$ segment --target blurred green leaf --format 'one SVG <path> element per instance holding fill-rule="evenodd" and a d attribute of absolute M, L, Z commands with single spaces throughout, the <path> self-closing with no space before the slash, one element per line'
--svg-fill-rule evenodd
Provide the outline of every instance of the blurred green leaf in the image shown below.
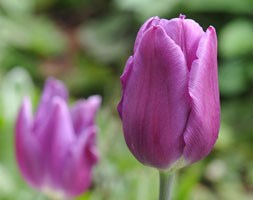
<path fill-rule="evenodd" d="M 24 96 L 30 96 L 33 94 L 34 90 L 34 86 L 30 76 L 27 71 L 20 67 L 17 67 L 13 69 L 8 73 L 7 73 L 0 83 L 0 105 L 1 115 L 5 117 L 3 118 L 8 121 L 11 121 L 16 118 L 17 112 L 21 104 L 21 102 Z"/>
<path fill-rule="evenodd" d="M 71 91 L 72 95 L 79 96 L 87 96 L 95 94 L 99 94 L 103 95 L 104 94 L 107 87 L 109 87 L 113 78 L 110 72 L 110 68 L 106 66 L 101 65 L 87 58 L 82 56 L 78 56 L 76 64 L 77 67 L 65 76 L 63 78 L 69 87 L 70 91 Z"/>
<path fill-rule="evenodd" d="M 202 185 L 197 185 L 197 186 L 193 191 L 192 198 L 189 199 L 193 200 L 216 200 L 218 199 L 216 195 L 206 187 Z M 185 200 L 189 200 L 187 199 L 182 199 Z"/>
<path fill-rule="evenodd" d="M 83 46 L 84 50 L 88 49 L 88 53 L 95 57 L 99 60 L 105 62 L 113 62 L 118 61 L 121 57 L 125 55 L 129 47 L 129 42 L 131 34 L 127 33 L 127 28 L 131 22 L 130 20 L 123 15 L 121 16 L 110 16 L 100 20 L 96 21 L 92 21 L 87 24 L 84 24 L 80 29 L 79 35 L 81 42 L 82 47 Z"/>
<path fill-rule="evenodd" d="M 0 198 L 1 200 L 5 198 L 13 197 L 14 193 L 16 190 L 16 186 L 14 181 L 12 177 L 9 173 L 11 173 L 5 167 L 0 164 Z"/>
<path fill-rule="evenodd" d="M 236 145 L 238 147 L 242 148 L 247 146 L 251 147 L 251 141 L 253 141 L 252 126 L 252 117 L 253 119 L 252 106 L 253 96 L 247 94 L 245 98 L 234 98 L 221 105 L 222 121 L 230 128 L 225 128 L 225 132 L 224 133 L 224 128 L 222 124 L 221 129 L 220 135 L 221 139 L 222 142 L 222 137 L 224 137 L 225 133 L 229 135 L 227 139 L 228 140 L 227 142 L 231 144 L 230 149 Z M 224 145 L 222 151 L 228 151 Z M 237 153 L 239 153 L 239 148 L 237 148 Z M 219 147 L 219 139 L 218 142 L 218 146 L 216 147 Z"/>
<path fill-rule="evenodd" d="M 216 12 L 235 13 L 246 13 L 250 14 L 252 13 L 253 1 L 251 0 L 240 0 L 242 1 L 234 0 L 204 0 L 206 1 L 200 0 L 189 0 L 185 1 L 182 1 L 182 5 L 184 5 L 184 7 L 192 13 L 197 12 L 195 11 L 202 12 Z"/>
<path fill-rule="evenodd" d="M 48 10 L 53 6 L 54 6 L 54 5 L 57 0 L 36 0 L 35 2 L 34 0 L 36 10 L 45 10 L 49 9 Z"/>
<path fill-rule="evenodd" d="M 221 54 L 227 57 L 236 57 L 248 55 L 253 55 L 253 41 L 252 37 L 253 33 L 253 25 L 252 21 L 241 20 L 237 20 L 229 23 L 221 30 L 219 37 L 219 45 Z"/>
<path fill-rule="evenodd" d="M 246 91 L 248 86 L 247 81 L 245 78 L 246 74 L 245 73 L 245 67 L 246 67 L 244 63 L 237 61 L 233 62 L 228 62 L 224 64 L 220 64 L 219 69 L 219 85 L 221 94 L 225 96 L 231 96 L 238 95 Z"/>
<path fill-rule="evenodd" d="M 31 76 L 37 80 L 40 78 L 40 75 L 37 69 L 39 62 L 38 58 L 34 54 L 32 55 L 31 53 L 20 50 L 17 49 L 13 47 L 10 47 L 5 49 L 3 56 L 0 55 L 0 65 L 3 66 L 1 69 L 4 73 L 12 69 L 16 66 L 23 66 L 25 70 L 27 70 Z"/>
<path fill-rule="evenodd" d="M 180 1 L 176 0 L 160 0 L 155 2 L 151 0 L 137 0 L 139 1 L 133 0 L 124 1 L 120 0 L 114 0 L 117 6 L 121 9 L 125 11 L 134 11 L 142 21 L 152 16 L 161 15 L 165 15 L 171 12 L 172 10 Z"/>
<path fill-rule="evenodd" d="M 21 0 L 23 1 L 17 0 L 1 0 L 0 2 L 0 6 L 4 11 L 8 13 L 8 15 L 17 16 L 22 16 L 30 14 L 34 11 L 34 6 L 36 1 L 32 0 Z"/>
<path fill-rule="evenodd" d="M 249 82 L 253 83 L 253 61 L 251 61 L 247 62 L 246 66 L 247 64 L 246 69 L 246 78 L 247 78 Z"/>
<path fill-rule="evenodd" d="M 179 200 L 183 200 L 190 199 L 191 194 L 194 187 L 198 182 L 200 178 L 203 171 L 201 163 L 199 163 L 186 169 L 183 169 L 177 172 L 180 173 L 180 177 L 178 178 L 176 182 L 175 189 L 176 193 L 174 195 L 174 199 Z"/>
<path fill-rule="evenodd" d="M 2 28 L 0 31 L 0 47 L 9 45 L 36 53 L 43 56 L 52 56 L 57 54 L 62 53 L 65 47 L 66 43 L 65 39 L 62 34 L 57 30 L 55 26 L 52 22 L 45 18 L 41 18 L 25 17 L 17 19 L 13 19 L 5 17 L 0 15 L 0 25 Z"/>
<path fill-rule="evenodd" d="M 240 199 L 247 200 L 251 200 L 253 196 L 253 195 L 248 195 L 245 193 L 243 191 L 242 185 L 239 184 L 239 182 L 234 182 L 230 181 L 232 182 L 227 182 L 219 186 L 219 190 L 221 199 L 224 200 L 236 200 Z"/>
<path fill-rule="evenodd" d="M 91 5 L 89 4 L 94 3 L 94 0 L 93 1 L 91 0 L 84 0 L 86 1 L 80 0 L 74 0 L 76 1 L 68 0 L 54 0 L 58 5 L 59 6 L 70 8 L 77 8 L 84 5 Z M 96 0 L 95 1 L 96 3 Z"/>
<path fill-rule="evenodd" d="M 217 142 L 216 143 L 215 148 L 221 151 L 226 151 L 231 147 L 233 140 L 233 132 L 232 128 L 228 125 L 224 123 L 221 123 L 221 126 Z"/>
<path fill-rule="evenodd" d="M 0 116 L 2 120 L 2 124 L 0 128 L 0 146 L 5 150 L 0 152 L 0 160 L 4 162 L 10 169 L 14 169 L 15 167 L 14 151 L 13 135 L 15 122 L 18 111 L 24 96 L 29 96 L 33 97 L 34 92 L 34 88 L 33 83 L 29 75 L 25 70 L 19 67 L 13 69 L 4 76 L 0 82 Z"/>
<path fill-rule="evenodd" d="M 32 19 L 28 20 L 25 20 L 24 23 L 30 28 L 29 33 L 29 40 L 30 40 L 27 47 L 29 50 L 29 48 L 39 54 L 45 56 L 53 56 L 62 53 L 66 47 L 66 43 L 65 39 L 62 34 L 56 27 L 53 23 L 48 20 L 44 18 L 37 18 L 36 20 Z"/>

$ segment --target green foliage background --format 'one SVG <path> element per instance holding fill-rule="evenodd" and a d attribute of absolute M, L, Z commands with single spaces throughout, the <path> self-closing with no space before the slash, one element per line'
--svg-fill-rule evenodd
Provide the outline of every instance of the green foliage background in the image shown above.
<path fill-rule="evenodd" d="M 219 75 L 222 115 L 221 129 L 218 141 L 212 153 L 202 161 L 180 171 L 175 178 L 174 200 L 253 200 L 253 65 L 253 0 L 92 0 L 0 0 L 0 176 L 0 200 L 26 200 L 47 199 L 43 195 L 29 187 L 21 177 L 16 166 L 13 144 L 13 128 L 18 108 L 23 97 L 28 94 L 32 99 L 35 108 L 40 97 L 44 80 L 49 76 L 54 76 L 64 81 L 70 90 L 72 102 L 79 98 L 85 98 L 92 94 L 99 94 L 103 96 L 103 105 L 97 119 L 100 130 L 98 137 L 98 145 L 101 155 L 101 161 L 94 171 L 94 181 L 91 188 L 77 200 L 156 200 L 158 193 L 158 174 L 156 170 L 143 166 L 135 160 L 126 147 L 123 136 L 120 121 L 116 110 L 116 106 L 120 98 L 120 88 L 119 77 L 122 72 L 127 58 L 131 53 L 137 31 L 141 24 L 148 18 L 154 15 L 165 18 L 173 18 L 182 13 L 195 20 L 205 29 L 211 24 L 216 28 L 219 42 Z"/>

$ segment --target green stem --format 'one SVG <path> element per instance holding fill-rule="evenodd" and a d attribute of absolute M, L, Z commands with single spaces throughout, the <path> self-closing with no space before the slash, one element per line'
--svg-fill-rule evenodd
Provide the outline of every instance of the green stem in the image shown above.
<path fill-rule="evenodd" d="M 166 172 L 159 171 L 160 180 L 160 184 L 159 188 L 160 186 L 159 195 L 159 200 L 171 200 L 171 190 L 172 186 L 173 178 L 172 174 L 169 172 L 166 173 Z"/>

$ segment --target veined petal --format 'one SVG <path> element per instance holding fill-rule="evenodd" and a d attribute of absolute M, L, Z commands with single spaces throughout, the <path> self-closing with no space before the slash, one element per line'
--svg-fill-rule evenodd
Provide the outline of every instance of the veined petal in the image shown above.
<path fill-rule="evenodd" d="M 101 97 L 97 95 L 95 95 L 90 97 L 86 100 L 81 100 L 77 102 L 71 110 L 71 114 L 74 127 L 74 128 L 76 135 L 80 135 L 87 127 L 94 125 L 95 120 L 95 116 L 100 106 L 101 102 Z"/>
<path fill-rule="evenodd" d="M 193 20 L 189 19 L 184 19 L 184 17 L 180 16 L 180 18 L 176 18 L 171 20 L 161 19 L 159 24 L 163 27 L 169 37 L 180 47 L 183 52 L 187 62 L 188 69 L 190 70 L 191 68 L 192 62 L 197 58 L 196 56 L 196 52 L 198 47 L 199 41 L 204 34 L 204 32 L 201 26 Z"/>
<path fill-rule="evenodd" d="M 122 104 L 122 116 L 124 133 L 127 144 L 134 155 L 143 163 L 159 168 L 166 168 L 183 154 L 184 141 L 182 136 L 188 116 L 190 107 L 189 102 L 190 99 L 187 92 L 188 82 L 188 71 L 184 55 L 181 50 L 167 35 L 161 26 L 154 26 L 145 32 L 140 42 L 138 50 L 134 54 L 132 71 L 125 85 L 124 98 Z"/>
<path fill-rule="evenodd" d="M 41 125 L 45 120 L 48 116 L 48 112 L 51 108 L 50 107 L 52 99 L 57 96 L 67 101 L 68 96 L 68 92 L 63 83 L 55 79 L 51 78 L 48 78 L 45 84 L 44 91 L 43 89 L 41 100 L 36 113 L 35 118 L 34 125 L 34 129 L 38 129 L 36 128 L 41 126 Z"/>
<path fill-rule="evenodd" d="M 25 98 L 22 105 L 17 118 L 15 129 L 16 156 L 18 164 L 23 175 L 30 184 L 36 187 L 40 187 L 41 186 L 43 177 L 41 173 L 41 152 L 40 145 L 36 139 L 34 134 L 32 132 L 32 118 L 31 103 L 29 98 Z"/>
<path fill-rule="evenodd" d="M 97 127 L 93 126 L 86 129 L 82 134 L 78 140 L 76 140 L 76 144 L 72 146 L 69 152 L 66 156 L 64 165 L 62 173 L 62 178 L 61 182 L 63 183 L 63 187 L 68 196 L 75 196 L 80 194 L 86 190 L 90 186 L 91 182 L 92 172 L 92 167 L 97 163 L 98 159 L 98 152 L 95 145 L 96 129 Z"/>
<path fill-rule="evenodd" d="M 184 156 L 189 162 L 194 162 L 206 156 L 211 150 L 218 136 L 219 129 L 220 123 L 220 108 L 219 97 L 218 80 L 217 57 L 217 40 L 215 30 L 213 27 L 209 27 L 205 34 L 200 41 L 199 46 L 197 51 L 197 55 L 198 59 L 193 62 L 192 67 L 190 74 L 189 89 L 189 93 L 191 97 L 192 101 L 192 107 L 188 122 L 184 136 L 185 143 Z"/>
<path fill-rule="evenodd" d="M 159 17 L 155 16 L 156 17 L 152 17 L 145 22 L 141 27 L 137 34 L 137 35 L 134 46 L 134 51 L 135 53 L 137 49 L 142 38 L 144 33 L 150 28 L 154 25 L 157 25 L 158 24 L 160 20 Z"/>

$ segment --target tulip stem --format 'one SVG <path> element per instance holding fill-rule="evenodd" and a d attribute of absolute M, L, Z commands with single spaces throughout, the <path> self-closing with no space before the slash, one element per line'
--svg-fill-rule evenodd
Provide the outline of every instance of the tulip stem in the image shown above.
<path fill-rule="evenodd" d="M 173 179 L 172 173 L 168 172 L 165 172 L 159 171 L 160 182 L 159 199 L 160 200 L 171 200 L 171 191 Z"/>

